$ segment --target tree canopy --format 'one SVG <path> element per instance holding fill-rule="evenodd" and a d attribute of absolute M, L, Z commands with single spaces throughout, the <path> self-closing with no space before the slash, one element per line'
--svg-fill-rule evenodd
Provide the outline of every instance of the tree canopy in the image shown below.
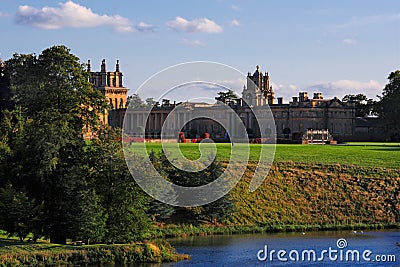
<path fill-rule="evenodd" d="M 345 95 L 342 99 L 343 102 L 355 103 L 356 113 L 356 117 L 364 117 L 370 115 L 373 110 L 373 109 L 375 102 L 373 99 L 369 99 L 366 95 L 360 93 L 356 95 L 352 94 Z"/>
<path fill-rule="evenodd" d="M 235 92 L 229 89 L 227 92 L 219 92 L 218 94 L 219 96 L 214 98 L 216 99 L 216 100 L 229 105 L 232 104 L 234 104 L 238 97 L 235 93 Z"/>
<path fill-rule="evenodd" d="M 375 108 L 376 112 L 380 117 L 383 121 L 386 132 L 392 140 L 400 140 L 400 84 L 400 69 L 390 73 L 388 77 L 389 82 L 386 85 L 383 90 L 382 96 L 379 97 L 379 100 Z"/>
<path fill-rule="evenodd" d="M 67 238 L 92 242 L 123 242 L 139 240 L 143 237 L 148 221 L 145 213 L 147 202 L 144 194 L 134 182 L 125 164 L 120 141 L 121 133 L 100 124 L 99 116 L 107 106 L 105 97 L 89 83 L 88 73 L 77 57 L 65 46 L 54 46 L 45 50 L 38 56 L 30 54 L 16 54 L 5 63 L 3 72 L 9 88 L 13 93 L 14 106 L 2 111 L 3 119 L 0 124 L 0 218 L 0 228 L 17 235 L 22 239 L 29 233 L 34 233 L 34 239 L 45 236 L 55 243 L 65 243 Z M 98 139 L 90 141 L 84 141 L 83 134 L 85 128 L 89 128 Z"/>

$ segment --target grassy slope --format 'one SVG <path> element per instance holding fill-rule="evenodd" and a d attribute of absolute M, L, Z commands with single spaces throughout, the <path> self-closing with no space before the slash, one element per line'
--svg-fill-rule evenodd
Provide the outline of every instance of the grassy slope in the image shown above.
<path fill-rule="evenodd" d="M 399 225 L 400 218 L 400 144 L 354 144 L 343 146 L 296 145 L 277 145 L 274 166 L 261 187 L 253 193 L 248 192 L 248 186 L 257 163 L 256 158 L 261 145 L 252 145 L 248 171 L 231 192 L 238 210 L 228 224 L 233 225 L 305 225 L 339 226 L 361 224 L 382 224 Z M 182 153 L 189 158 L 194 159 L 199 157 L 198 144 L 181 144 Z M 230 144 L 218 144 L 217 157 L 223 161 L 227 159 L 229 154 Z M 149 150 L 160 150 L 160 144 L 147 144 Z"/>
<path fill-rule="evenodd" d="M 400 169 L 394 169 L 336 165 L 293 163 L 277 163 L 264 182 L 262 186 L 252 193 L 247 190 L 252 174 L 249 170 L 230 193 L 237 202 L 238 211 L 233 217 L 230 223 L 245 225 L 251 224 L 266 225 L 288 224 L 293 225 L 334 225 L 369 224 L 379 223 L 384 224 L 400 224 Z M 254 169 L 255 165 L 251 165 L 248 169 Z"/>

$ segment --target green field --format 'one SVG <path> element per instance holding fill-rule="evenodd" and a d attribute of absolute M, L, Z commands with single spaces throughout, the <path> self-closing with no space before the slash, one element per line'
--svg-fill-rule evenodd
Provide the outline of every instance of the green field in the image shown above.
<path fill-rule="evenodd" d="M 280 144 L 276 145 L 276 149 L 274 162 L 286 162 L 291 161 L 301 163 L 313 163 L 351 165 L 355 165 L 369 167 L 379 167 L 400 169 L 400 143 L 351 143 L 344 145 L 292 145 Z M 200 157 L 199 144 L 187 143 L 189 144 L 178 144 L 183 155 L 190 159 L 196 159 Z M 217 146 L 217 158 L 222 161 L 228 161 L 230 156 L 231 144 L 219 143 Z M 251 144 L 250 147 L 250 161 L 257 161 L 258 159 L 261 146 L 272 146 L 270 145 Z M 147 143 L 146 146 L 148 153 L 152 150 L 156 151 L 160 151 L 161 147 L 161 143 Z M 240 144 L 235 144 L 236 148 L 245 150 L 245 146 Z M 137 144 L 133 143 L 132 148 L 135 152 Z M 167 148 L 173 144 L 165 144 Z"/>

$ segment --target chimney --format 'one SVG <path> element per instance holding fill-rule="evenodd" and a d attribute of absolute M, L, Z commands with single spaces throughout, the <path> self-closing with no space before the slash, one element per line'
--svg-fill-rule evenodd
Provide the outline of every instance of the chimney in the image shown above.
<path fill-rule="evenodd" d="M 299 102 L 304 102 L 308 100 L 308 93 L 306 92 L 299 92 Z"/>
<path fill-rule="evenodd" d="M 101 68 L 101 72 L 106 72 L 106 63 L 104 58 L 102 61 Z"/>
<path fill-rule="evenodd" d="M 277 100 L 278 100 L 278 104 L 281 104 L 279 105 L 283 104 L 283 97 L 278 97 Z"/>
<path fill-rule="evenodd" d="M 92 61 L 88 60 L 87 67 L 87 71 L 90 72 L 91 72 L 91 62 Z"/>
<path fill-rule="evenodd" d="M 314 93 L 314 95 L 313 99 L 323 99 L 322 93 L 320 92 L 316 92 L 318 93 Z"/>
<path fill-rule="evenodd" d="M 298 101 L 298 97 L 293 97 L 293 98 L 292 102 L 295 103 L 299 102 Z"/>
<path fill-rule="evenodd" d="M 119 60 L 117 60 L 116 65 L 116 72 L 120 72 L 120 67 Z"/>

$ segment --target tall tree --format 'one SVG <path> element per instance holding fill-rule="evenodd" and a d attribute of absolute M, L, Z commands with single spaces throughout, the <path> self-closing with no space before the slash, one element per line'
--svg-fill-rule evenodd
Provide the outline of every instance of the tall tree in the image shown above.
<path fill-rule="evenodd" d="M 1 58 L 0 59 L 0 111 L 6 109 L 10 109 L 13 105 L 12 97 L 12 93 L 9 85 L 9 81 L 6 75 L 5 74 L 5 65 Z M 0 119 L 1 117 L 1 112 L 0 114 Z"/>
<path fill-rule="evenodd" d="M 35 228 L 37 221 L 39 221 L 42 215 L 42 210 L 43 206 L 36 204 L 34 200 L 29 198 L 25 192 L 18 191 L 13 188 L 10 183 L 5 187 L 0 189 L 0 227 L 11 235 L 17 235 L 22 242 L 25 239 L 29 233 L 35 233 L 36 229 Z"/>
<path fill-rule="evenodd" d="M 382 96 L 380 96 L 375 108 L 377 113 L 380 117 L 383 123 L 387 133 L 392 140 L 400 140 L 400 84 L 400 69 L 390 73 L 388 77 L 389 82 L 388 83 L 383 90 Z"/>
<path fill-rule="evenodd" d="M 355 104 L 356 112 L 356 117 L 364 117 L 370 115 L 373 110 L 374 103 L 375 103 L 373 99 L 369 99 L 366 95 L 362 94 L 352 95 L 354 94 L 347 94 L 349 95 L 345 95 L 342 99 L 343 102 L 353 103 Z"/>
<path fill-rule="evenodd" d="M 8 145 L 13 150 L 7 161 L 9 172 L 1 178 L 4 185 L 9 180 L 17 190 L 25 188 L 28 197 L 35 200 L 36 204 L 43 203 L 43 214 L 41 224 L 37 224 L 37 231 L 49 236 L 52 242 L 65 244 L 66 236 L 76 234 L 75 218 L 80 214 L 81 201 L 85 201 L 88 206 L 96 207 L 95 198 L 90 199 L 94 205 L 89 205 L 86 199 L 82 198 L 79 193 L 86 178 L 83 158 L 85 143 L 82 131 L 86 126 L 95 131 L 99 128 L 99 115 L 107 105 L 103 95 L 94 89 L 88 81 L 88 73 L 77 57 L 73 55 L 66 46 L 54 46 L 43 51 L 39 56 L 15 54 L 11 59 L 5 62 L 5 74 L 10 83 L 10 87 L 14 93 L 16 107 L 9 126 L 18 134 L 8 134 Z"/>
<path fill-rule="evenodd" d="M 105 128 L 99 135 L 87 148 L 86 159 L 88 163 L 88 167 L 91 171 L 90 179 L 95 186 L 96 191 L 100 197 L 100 202 L 104 210 L 103 214 L 107 218 L 106 223 L 107 232 L 104 239 L 106 242 L 119 243 L 135 241 L 143 239 L 149 226 L 149 221 L 146 212 L 148 203 L 150 199 L 139 187 L 135 182 L 130 173 L 125 160 L 130 160 L 134 162 L 129 166 L 136 166 L 136 170 L 130 170 L 141 176 L 146 176 L 146 170 L 140 162 L 144 162 L 143 159 L 127 151 L 124 157 L 120 140 L 121 132 L 115 129 Z"/>
<path fill-rule="evenodd" d="M 172 213 L 171 209 L 174 208 L 174 221 L 183 222 L 178 220 L 183 218 L 185 222 L 190 221 L 196 223 L 203 222 L 214 223 L 222 222 L 226 219 L 228 219 L 235 210 L 234 200 L 228 194 L 213 202 L 203 206 L 186 208 L 184 207 L 174 207 L 160 203 L 152 203 L 150 211 L 160 221 L 165 221 L 170 217 Z M 171 163 L 162 151 L 157 155 L 151 154 L 153 164 L 162 176 L 171 182 L 179 186 L 192 187 L 205 185 L 219 178 L 223 171 L 221 164 L 215 160 L 211 162 L 211 164 L 201 171 L 197 172 L 189 172 L 178 168 L 171 164 Z M 194 196 L 192 195 L 185 195 L 175 196 L 172 192 L 170 195 L 172 201 L 179 203 L 179 198 L 189 198 Z"/>

